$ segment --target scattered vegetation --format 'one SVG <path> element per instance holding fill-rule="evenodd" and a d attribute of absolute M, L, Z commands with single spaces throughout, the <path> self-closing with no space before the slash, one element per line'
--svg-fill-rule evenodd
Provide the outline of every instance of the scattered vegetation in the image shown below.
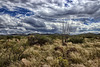
<path fill-rule="evenodd" d="M 84 42 L 84 38 L 78 36 L 74 36 L 69 38 L 68 42 L 77 43 L 83 43 Z"/>
<path fill-rule="evenodd" d="M 63 46 L 61 42 L 62 42 L 61 37 L 62 39 L 62 36 L 57 34 L 51 35 L 39 35 L 40 34 L 36 35 L 20 36 L 19 35 L 5 36 L 0 36 L 0 67 L 100 67 L 100 35 L 91 34 L 86 35 L 88 34 L 75 35 L 69 36 L 68 35 L 64 38 L 67 38 L 67 43 L 66 41 L 67 46 Z"/>

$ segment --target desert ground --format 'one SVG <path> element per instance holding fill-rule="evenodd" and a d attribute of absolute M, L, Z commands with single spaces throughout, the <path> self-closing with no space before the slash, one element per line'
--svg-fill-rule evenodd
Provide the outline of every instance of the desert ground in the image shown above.
<path fill-rule="evenodd" d="M 46 35 L 35 34 L 31 35 L 7 35 L 5 36 L 1 35 L 0 38 L 0 67 L 100 67 L 100 34 L 94 34 L 88 33 L 90 34 L 73 35 L 64 35 L 65 40 L 66 38 L 66 43 L 65 41 L 63 45 L 62 42 L 62 36 L 58 34 Z"/>

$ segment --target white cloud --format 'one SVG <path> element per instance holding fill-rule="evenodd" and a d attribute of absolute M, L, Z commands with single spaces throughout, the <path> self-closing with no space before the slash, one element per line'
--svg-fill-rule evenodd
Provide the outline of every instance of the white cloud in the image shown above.
<path fill-rule="evenodd" d="M 30 16 L 23 16 L 20 14 L 19 14 L 14 17 L 13 17 L 8 14 L 6 14 L 0 15 L 0 21 L 1 19 L 0 23 L 1 27 L 0 25 L 0 34 L 6 33 L 4 34 L 19 33 L 25 33 L 23 32 L 28 33 L 28 32 L 31 33 L 47 33 L 45 32 L 54 33 L 60 33 L 61 31 L 61 23 L 57 22 L 55 23 L 50 19 L 67 18 L 69 23 L 70 23 L 70 29 L 71 33 L 76 32 L 77 34 L 80 33 L 94 32 L 96 33 L 100 31 L 99 28 L 100 30 L 100 22 L 96 23 L 93 21 L 88 20 L 90 21 L 83 20 L 85 21 L 82 20 L 74 21 L 74 20 L 70 22 L 69 20 L 70 16 L 71 15 L 75 16 L 70 18 L 74 19 L 72 18 L 78 19 L 83 17 L 84 18 L 95 18 L 93 19 L 98 20 L 100 16 L 99 17 L 100 11 L 100 0 L 71 0 L 74 2 L 66 2 L 69 0 L 1 0 L 0 3 L 0 8 L 3 8 L 1 7 L 6 6 L 9 11 L 15 11 L 16 6 L 17 7 L 21 7 L 27 9 L 28 9 L 34 12 L 34 15 Z M 84 21 L 85 23 L 90 22 L 94 22 L 92 23 L 87 24 L 89 25 L 84 24 Z M 66 7 L 65 4 L 69 6 Z M 20 17 L 21 18 L 16 18 L 16 17 Z M 3 13 L 2 11 L 1 13 Z M 9 32 L 6 32 L 7 31 Z"/>

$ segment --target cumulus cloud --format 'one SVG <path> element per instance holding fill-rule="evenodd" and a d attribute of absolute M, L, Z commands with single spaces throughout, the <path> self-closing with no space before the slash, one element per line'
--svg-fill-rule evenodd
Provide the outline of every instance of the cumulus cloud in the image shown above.
<path fill-rule="evenodd" d="M 100 33 L 100 19 L 99 21 L 100 15 L 99 17 L 100 11 L 100 1 L 98 0 L 0 0 L 0 34 L 14 34 L 19 33 L 17 34 L 24 33 L 61 33 L 62 27 L 62 21 L 59 21 L 58 23 L 57 19 L 60 19 L 65 18 L 67 22 L 68 22 L 70 26 L 69 29 L 72 35 L 74 31 L 76 34 L 81 33 L 86 33 L 90 32 L 95 33 Z M 65 25 L 66 29 L 68 26 L 69 25 Z"/>

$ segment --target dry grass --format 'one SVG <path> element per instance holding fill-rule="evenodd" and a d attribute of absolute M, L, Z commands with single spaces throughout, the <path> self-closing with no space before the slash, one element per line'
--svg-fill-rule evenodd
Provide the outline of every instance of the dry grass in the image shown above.
<path fill-rule="evenodd" d="M 28 41 L 27 36 L 20 36 L 20 40 L 17 40 L 17 38 L 13 38 L 8 40 L 8 39 L 4 38 L 6 39 L 0 39 L 0 67 L 100 67 L 100 39 L 96 39 L 84 38 L 84 42 L 82 43 L 77 43 L 75 42 L 76 43 L 69 42 L 65 43 L 67 44 L 66 46 L 62 46 L 61 41 L 61 39 L 54 39 L 52 44 L 47 42 L 43 45 L 42 46 L 38 44 L 39 43 L 30 46 L 27 41 Z"/>

